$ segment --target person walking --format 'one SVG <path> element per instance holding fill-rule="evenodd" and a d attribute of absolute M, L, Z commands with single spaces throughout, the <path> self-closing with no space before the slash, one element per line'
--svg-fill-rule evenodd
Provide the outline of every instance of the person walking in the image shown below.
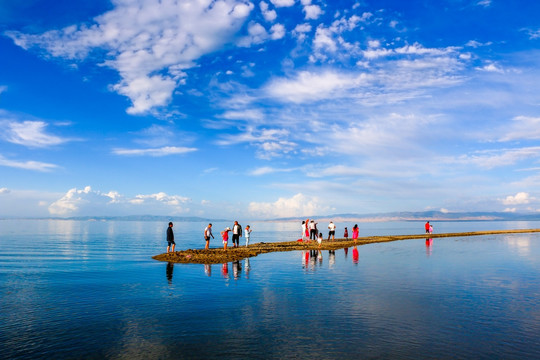
<path fill-rule="evenodd" d="M 209 225 L 205 228 L 204 233 L 204 237 L 206 242 L 205 249 L 206 250 L 210 249 L 209 248 L 210 237 L 214 238 L 213 234 L 212 233 L 212 225 L 210 222 Z"/>
<path fill-rule="evenodd" d="M 335 232 L 336 226 L 331 220 L 328 226 L 329 231 L 328 235 L 328 239 L 329 241 L 331 236 L 332 237 L 332 241 L 336 240 L 335 239 Z"/>
<path fill-rule="evenodd" d="M 430 224 L 428 220 L 425 224 L 425 233 L 429 233 Z"/>
<path fill-rule="evenodd" d="M 170 249 L 172 253 L 173 251 L 174 253 L 175 247 L 174 235 L 173 230 L 173 223 L 171 222 L 169 222 L 166 234 L 167 234 L 167 240 L 168 244 L 167 249 L 167 253 L 168 253 Z"/>
<path fill-rule="evenodd" d="M 245 229 L 246 246 L 250 245 L 249 244 L 250 239 L 250 235 L 252 231 L 250 225 L 247 225 Z"/>

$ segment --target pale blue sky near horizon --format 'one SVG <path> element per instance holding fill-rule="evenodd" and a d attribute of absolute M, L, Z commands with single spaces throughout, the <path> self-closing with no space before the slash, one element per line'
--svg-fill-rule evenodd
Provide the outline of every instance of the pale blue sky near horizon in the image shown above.
<path fill-rule="evenodd" d="M 0 3 L 0 216 L 96 216 L 140 214 L 264 219 L 321 214 L 439 210 L 447 212 L 478 211 L 540 212 L 540 2 L 500 0 L 383 0 L 337 1 L 295 0 L 238 1 L 106 0 L 84 1 L 32 0 Z"/>

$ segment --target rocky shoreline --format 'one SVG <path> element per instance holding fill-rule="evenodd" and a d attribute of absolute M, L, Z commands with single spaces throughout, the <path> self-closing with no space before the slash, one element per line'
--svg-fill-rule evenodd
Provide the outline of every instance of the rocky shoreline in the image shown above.
<path fill-rule="evenodd" d="M 311 250 L 334 250 L 373 243 L 387 242 L 401 240 L 434 238 L 491 235 L 522 233 L 531 233 L 540 232 L 540 229 L 522 229 L 518 230 L 508 230 L 486 231 L 455 233 L 404 235 L 376 236 L 362 237 L 356 240 L 337 239 L 334 241 L 323 241 L 321 247 L 319 247 L 317 241 L 305 242 L 298 241 L 267 243 L 262 242 L 225 250 L 221 248 L 203 249 L 190 249 L 179 251 L 160 254 L 152 257 L 153 259 L 161 261 L 179 263 L 214 264 L 236 261 L 266 253 L 273 252 Z"/>

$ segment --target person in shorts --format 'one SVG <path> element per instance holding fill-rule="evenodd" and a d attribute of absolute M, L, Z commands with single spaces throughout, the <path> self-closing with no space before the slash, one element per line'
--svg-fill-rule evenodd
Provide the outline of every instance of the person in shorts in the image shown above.
<path fill-rule="evenodd" d="M 228 227 L 221 232 L 221 233 L 223 245 L 223 249 L 226 250 L 227 250 L 228 240 L 228 232 L 232 230 Z"/>
<path fill-rule="evenodd" d="M 332 241 L 336 240 L 335 239 L 335 232 L 336 226 L 331 220 L 328 226 L 329 231 L 328 235 L 328 239 L 329 241 L 331 236 L 332 237 Z"/>
<path fill-rule="evenodd" d="M 169 221 L 169 225 L 167 229 L 167 243 L 168 241 L 167 253 L 168 253 L 170 249 L 172 253 L 173 251 L 174 253 L 175 247 L 174 234 L 172 229 L 173 227 L 173 223 Z"/>
<path fill-rule="evenodd" d="M 205 249 L 207 250 L 209 249 L 209 245 L 210 237 L 214 238 L 213 234 L 212 233 L 212 225 L 210 222 L 209 225 L 205 228 L 204 233 L 204 237 L 206 242 Z"/>

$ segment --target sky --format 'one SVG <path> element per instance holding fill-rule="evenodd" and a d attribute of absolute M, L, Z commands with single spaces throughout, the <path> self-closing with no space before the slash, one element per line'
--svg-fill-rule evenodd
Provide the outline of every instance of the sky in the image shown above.
<path fill-rule="evenodd" d="M 30 0 L 0 2 L 0 217 L 55 217 L 145 215 L 192 216 L 214 218 L 260 219 L 353 213 L 358 214 L 435 210 L 446 212 L 479 211 L 540 212 L 540 2 L 527 0 L 331 0 L 196 0 Z"/>

